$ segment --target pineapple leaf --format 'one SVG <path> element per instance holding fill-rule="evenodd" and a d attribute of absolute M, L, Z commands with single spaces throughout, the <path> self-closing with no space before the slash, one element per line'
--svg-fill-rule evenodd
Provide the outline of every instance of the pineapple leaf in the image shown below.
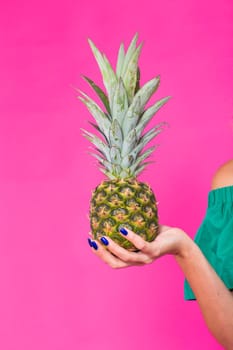
<path fill-rule="evenodd" d="M 83 136 L 89 140 L 90 142 L 96 146 L 98 151 L 100 151 L 109 162 L 111 162 L 110 154 L 109 149 L 109 147 L 100 139 L 93 134 L 83 129 L 82 128 L 83 134 Z"/>
<path fill-rule="evenodd" d="M 107 96 L 102 89 L 98 86 L 89 78 L 85 76 L 83 76 L 83 79 L 88 82 L 88 84 L 92 87 L 99 97 L 104 105 L 109 115 L 111 113 L 108 98 Z"/>
<path fill-rule="evenodd" d="M 89 154 L 98 160 L 99 162 L 106 170 L 111 171 L 112 165 L 112 164 L 105 159 L 98 155 L 99 154 L 93 153 L 90 152 Z"/>
<path fill-rule="evenodd" d="M 135 94 L 136 84 L 137 86 L 138 70 L 138 61 L 140 53 L 142 48 L 142 43 L 135 51 L 130 60 L 126 71 L 123 77 L 123 79 L 126 89 L 129 101 L 129 103 L 131 103 Z"/>
<path fill-rule="evenodd" d="M 116 69 L 116 73 L 118 77 L 118 79 L 121 75 L 121 73 L 123 66 L 125 55 L 124 49 L 124 45 L 123 42 L 120 46 L 118 53 L 117 64 Z"/>
<path fill-rule="evenodd" d="M 150 162 L 146 162 L 141 164 L 136 170 L 134 174 L 136 176 L 138 176 L 147 166 L 149 164 L 153 163 L 151 160 Z"/>
<path fill-rule="evenodd" d="M 123 158 L 124 157 L 127 156 L 131 151 L 132 150 L 136 147 L 137 143 L 137 139 L 136 130 L 134 129 L 132 129 L 126 137 L 123 142 L 121 153 Z"/>
<path fill-rule="evenodd" d="M 157 126 L 155 126 L 146 133 L 140 138 L 139 143 L 137 147 L 141 148 L 140 149 L 140 152 L 144 147 L 145 145 L 149 143 L 152 139 L 160 133 L 161 133 L 162 129 Z"/>
<path fill-rule="evenodd" d="M 131 104 L 128 109 L 124 119 L 123 122 L 122 130 L 123 130 L 124 137 L 128 137 L 127 136 L 133 128 L 134 129 L 137 124 L 140 115 L 141 109 L 141 103 L 140 96 L 136 99 L 134 99 L 134 103 Z"/>
<path fill-rule="evenodd" d="M 153 105 L 146 110 L 141 117 L 139 122 L 138 123 L 137 127 L 136 125 L 137 136 L 139 137 L 143 131 L 146 126 L 154 115 L 170 98 L 170 96 L 168 96 L 158 101 Z M 165 124 L 164 122 L 163 124 Z"/>
<path fill-rule="evenodd" d="M 119 178 L 123 178 L 132 177 L 133 173 L 132 175 L 129 169 L 130 168 L 124 168 L 122 169 L 121 170 L 121 171 L 119 175 Z"/>
<path fill-rule="evenodd" d="M 99 167 L 99 170 L 108 178 L 112 180 L 116 178 L 112 172 L 111 170 L 111 172 L 106 170 L 105 168 L 101 167 Z"/>
<path fill-rule="evenodd" d="M 113 170 L 112 171 L 115 177 L 119 178 L 119 175 L 122 169 L 120 165 L 116 164 L 113 164 L 112 167 Z"/>
<path fill-rule="evenodd" d="M 115 91 L 117 83 L 117 77 L 108 59 L 104 54 L 103 57 L 103 58 L 106 65 L 108 74 L 108 78 L 107 78 L 110 83 L 109 94 L 108 92 L 109 97 L 110 107 L 113 100 L 113 98 Z"/>
<path fill-rule="evenodd" d="M 134 53 L 136 48 L 136 44 L 138 39 L 138 33 L 136 33 L 132 40 L 131 41 L 131 42 L 128 48 L 125 56 L 124 63 L 122 69 L 121 76 L 123 76 L 124 75 L 132 56 Z"/>
<path fill-rule="evenodd" d="M 161 132 L 166 125 L 169 125 L 165 122 L 161 122 L 154 126 L 153 130 L 157 130 L 157 131 Z M 136 131 L 138 140 L 140 141 L 146 134 L 145 134 L 142 136 L 140 136 L 140 133 L 138 128 L 136 126 Z"/>
<path fill-rule="evenodd" d="M 134 164 L 135 160 L 136 157 L 134 155 L 132 151 L 131 154 L 128 154 L 124 157 L 123 158 L 121 164 L 122 168 L 126 169 L 130 169 L 130 167 Z"/>
<path fill-rule="evenodd" d="M 121 127 L 117 119 L 114 119 L 109 130 L 109 142 L 111 146 L 115 146 L 121 149 L 122 145 L 122 132 Z"/>
<path fill-rule="evenodd" d="M 148 143 L 156 136 L 161 132 L 161 129 L 158 130 L 156 127 L 154 127 L 145 134 L 138 142 L 138 143 L 134 149 L 128 154 L 123 158 L 123 162 L 127 162 L 127 156 L 130 163 L 132 165 L 135 161 L 139 154 Z M 132 163 L 131 161 L 132 159 Z M 125 163 L 124 164 L 125 166 Z"/>
<path fill-rule="evenodd" d="M 98 151 L 98 154 L 100 154 L 102 158 L 106 160 L 105 154 L 99 149 L 96 147 L 94 147 L 94 149 L 97 153 Z"/>
<path fill-rule="evenodd" d="M 135 171 L 134 175 L 135 173 L 135 176 L 137 176 L 146 168 L 147 164 L 143 164 Z"/>
<path fill-rule="evenodd" d="M 144 109 L 146 104 L 149 100 L 150 98 L 157 89 L 159 85 L 160 79 L 161 78 L 157 77 L 148 82 L 142 87 L 140 89 L 136 94 L 133 99 L 132 103 L 129 108 L 128 111 L 125 116 L 123 126 L 124 135 L 127 135 L 129 131 L 133 128 L 135 128 L 138 123 L 139 118 Z"/>
<path fill-rule="evenodd" d="M 98 125 L 90 121 L 87 122 L 90 124 L 103 136 L 107 143 L 108 145 L 109 142 L 106 136 L 101 130 Z"/>
<path fill-rule="evenodd" d="M 117 84 L 113 100 L 112 109 L 111 107 L 112 113 L 112 118 L 116 118 L 119 122 L 120 125 L 122 125 L 122 121 L 124 120 L 126 113 L 128 109 L 128 99 L 126 90 L 124 86 L 124 84 L 121 78 L 120 78 Z"/>
<path fill-rule="evenodd" d="M 117 80 L 115 73 L 112 68 L 106 56 L 102 55 L 101 53 L 92 41 L 92 40 L 89 39 L 88 41 L 91 48 L 94 56 L 97 62 L 100 69 L 105 87 L 108 93 L 110 103 L 111 101 L 113 96 L 114 88 L 116 84 Z"/>
<path fill-rule="evenodd" d="M 137 78 L 135 90 L 135 95 L 137 93 L 140 88 L 140 70 L 138 66 L 137 71 Z"/>
<path fill-rule="evenodd" d="M 109 129 L 111 124 L 109 120 L 106 115 L 94 101 L 88 96 L 82 92 L 81 92 L 83 96 L 79 96 L 79 98 L 86 106 L 96 121 L 101 131 L 106 135 L 107 135 Z"/>
<path fill-rule="evenodd" d="M 114 146 L 110 148 L 110 152 L 111 162 L 113 164 L 118 164 L 118 166 L 121 162 L 121 153 L 119 148 L 115 146 Z"/>
<path fill-rule="evenodd" d="M 137 170 L 140 165 L 144 164 L 146 163 L 141 163 L 150 156 L 154 151 L 157 147 L 155 146 L 153 146 L 149 148 L 138 157 L 134 164 L 130 167 L 130 171 L 133 173 Z"/>
<path fill-rule="evenodd" d="M 122 154 L 122 158 L 121 165 L 123 168 L 129 168 L 134 165 L 134 164 L 137 160 L 138 156 L 143 149 L 148 143 L 150 141 L 161 132 L 161 129 L 157 129 L 157 127 L 155 127 L 150 130 L 140 139 L 136 145 L 134 143 L 133 146 L 129 152 L 123 156 Z"/>

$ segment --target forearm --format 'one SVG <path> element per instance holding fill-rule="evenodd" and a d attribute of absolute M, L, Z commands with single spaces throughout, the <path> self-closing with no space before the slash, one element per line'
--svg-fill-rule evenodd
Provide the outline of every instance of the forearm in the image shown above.
<path fill-rule="evenodd" d="M 199 248 L 193 241 L 188 239 L 186 243 L 186 247 L 182 252 L 182 254 L 177 254 L 176 257 L 177 262 L 181 268 L 189 283 L 195 295 L 208 328 L 216 339 L 224 346 L 224 349 L 231 350 L 233 349 L 233 295 L 226 287 L 205 258 Z"/>

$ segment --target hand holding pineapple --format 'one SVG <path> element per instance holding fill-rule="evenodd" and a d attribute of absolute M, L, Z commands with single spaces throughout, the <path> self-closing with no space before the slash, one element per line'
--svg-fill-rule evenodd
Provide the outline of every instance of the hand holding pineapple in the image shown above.
<path fill-rule="evenodd" d="M 180 229 L 166 226 L 160 226 L 159 233 L 153 242 L 146 242 L 140 235 L 136 234 L 130 230 L 122 227 L 120 231 L 123 237 L 127 239 L 133 246 L 137 248 L 137 252 L 128 251 L 120 246 L 109 237 L 101 237 L 99 241 L 93 240 L 93 236 L 88 239 L 90 245 L 93 249 L 93 252 L 106 263 L 113 268 L 124 268 L 126 267 L 143 265 L 152 263 L 156 259 L 167 254 L 171 254 L 180 257 L 185 256 L 190 248 L 191 249 L 194 243 L 185 232 Z"/>

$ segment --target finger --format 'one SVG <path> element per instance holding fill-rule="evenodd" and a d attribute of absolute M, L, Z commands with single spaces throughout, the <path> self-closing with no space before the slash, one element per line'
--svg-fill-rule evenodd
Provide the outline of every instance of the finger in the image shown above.
<path fill-rule="evenodd" d="M 131 265 L 121 260 L 114 256 L 104 247 L 97 241 L 88 239 L 89 244 L 91 247 L 94 254 L 96 255 L 107 264 L 113 268 L 122 268 L 130 266 Z"/>
<path fill-rule="evenodd" d="M 110 237 L 101 237 L 100 240 L 106 247 L 108 251 L 110 251 L 115 256 L 121 260 L 127 263 L 132 265 L 143 264 L 148 264 L 152 262 L 152 261 L 151 257 L 146 254 L 142 252 L 132 252 L 125 249 L 118 244 L 113 241 Z"/>
<path fill-rule="evenodd" d="M 122 235 L 128 240 L 138 249 L 142 252 L 148 255 L 152 254 L 151 253 L 151 250 L 150 243 L 144 240 L 140 235 L 135 233 L 127 228 L 121 227 L 120 230 L 119 230 Z"/>

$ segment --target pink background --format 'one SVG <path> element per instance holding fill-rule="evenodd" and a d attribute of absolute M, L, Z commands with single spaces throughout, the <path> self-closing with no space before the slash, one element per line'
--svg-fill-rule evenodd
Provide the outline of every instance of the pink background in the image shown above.
<path fill-rule="evenodd" d="M 193 237 L 205 211 L 211 178 L 216 168 L 232 156 L 232 106 L 233 74 L 232 67 L 233 45 L 233 0 L 210 1 L 196 0 L 151 1 L 145 0 L 139 4 L 131 0 L 105 1 L 26 1 L 2 1 L 0 15 L 1 43 L 0 68 L 0 312 L 0 350 L 78 350 L 201 349 L 221 349 L 209 334 L 200 315 L 196 302 L 184 302 L 183 297 L 183 276 L 172 257 L 164 257 L 148 267 L 113 271 L 92 254 L 86 240 L 89 229 L 87 214 L 91 190 L 103 179 L 87 151 L 89 144 L 80 134 L 80 127 L 88 127 L 89 114 L 76 98 L 72 85 L 93 94 L 79 76 L 84 73 L 100 83 L 100 74 L 87 43 L 87 37 L 91 37 L 100 49 L 105 51 L 114 64 L 119 43 L 123 40 L 128 44 L 135 32 L 139 32 L 141 40 L 145 42 L 140 61 L 143 82 L 161 73 L 162 84 L 155 99 L 168 95 L 174 96 L 153 121 L 169 121 L 170 127 L 157 139 L 161 145 L 154 157 L 156 161 L 140 178 L 152 185 L 159 201 L 161 222 L 182 227 Z"/>

